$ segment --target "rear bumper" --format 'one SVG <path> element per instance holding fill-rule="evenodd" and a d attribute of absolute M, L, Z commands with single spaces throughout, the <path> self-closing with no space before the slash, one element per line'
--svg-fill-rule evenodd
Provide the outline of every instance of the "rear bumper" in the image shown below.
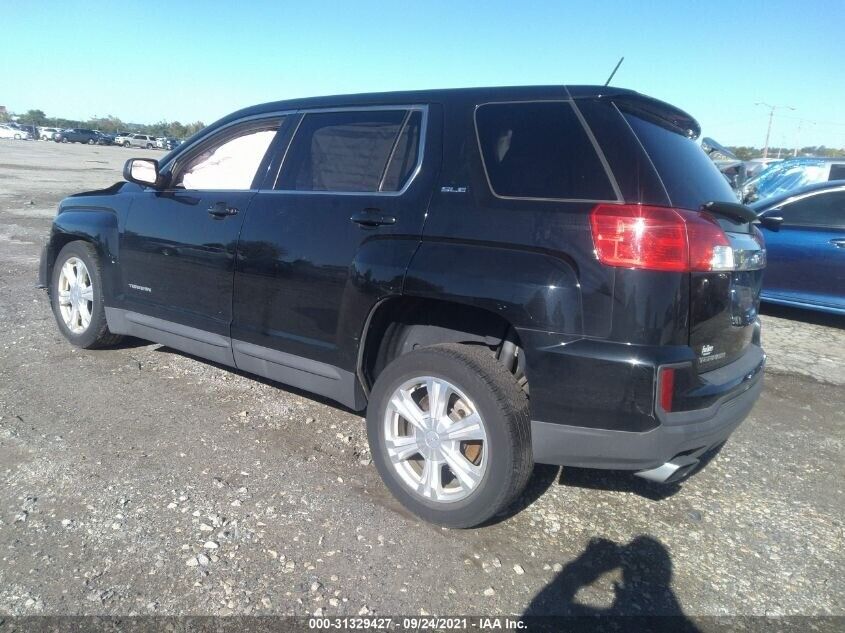
<path fill-rule="evenodd" d="M 657 468 L 681 456 L 696 460 L 706 452 L 724 442 L 747 416 L 761 393 L 763 385 L 763 374 L 761 371 L 752 384 L 743 393 L 708 409 L 707 414 L 697 421 L 679 424 L 662 424 L 647 432 L 631 432 L 570 426 L 562 424 L 533 421 L 531 427 L 534 458 L 536 462 L 583 467 L 640 471 Z"/>
<path fill-rule="evenodd" d="M 762 390 L 765 358 L 757 335 L 741 357 L 726 365 L 700 374 L 695 369 L 695 355 L 689 346 L 638 346 L 586 339 L 562 340 L 559 334 L 519 331 L 526 355 L 526 370 L 531 390 L 533 459 L 538 463 L 622 470 L 647 471 L 671 462 L 668 475 L 654 474 L 648 478 L 664 480 L 682 467 L 686 469 L 710 449 L 724 442 L 750 412 Z M 657 378 L 663 366 L 676 368 L 673 410 L 666 413 L 657 402 Z"/>

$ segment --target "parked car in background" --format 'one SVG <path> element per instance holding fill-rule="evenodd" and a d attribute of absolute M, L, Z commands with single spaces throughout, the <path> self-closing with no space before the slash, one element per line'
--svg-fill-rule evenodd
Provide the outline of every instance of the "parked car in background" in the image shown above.
<path fill-rule="evenodd" d="M 367 413 L 367 431 L 374 463 L 390 491 L 411 511 L 433 523 L 462 528 L 486 521 L 519 497 L 536 463 L 627 470 L 654 482 L 676 482 L 712 456 L 748 414 L 762 390 L 765 360 L 757 314 L 765 258 L 753 212 L 737 203 L 734 191 L 694 141 L 701 127 L 690 115 L 670 105 L 632 91 L 604 86 L 486 88 L 355 95 L 270 103 L 235 112 L 201 132 L 161 161 L 133 157 L 124 168 L 125 183 L 62 200 L 42 255 L 38 283 L 48 289 L 57 327 L 72 344 L 85 348 L 113 345 L 121 335 L 136 336 L 318 394 Z"/>
<path fill-rule="evenodd" d="M 135 147 L 151 149 L 156 147 L 156 140 L 154 136 L 137 133 L 129 133 L 127 134 L 122 134 L 116 137 L 115 144 L 125 147 Z"/>
<path fill-rule="evenodd" d="M 845 159 L 802 157 L 788 159 L 770 166 L 763 171 L 756 177 L 745 183 L 742 188 L 742 201 L 747 204 L 753 202 L 788 193 L 810 184 L 845 179 Z"/>
<path fill-rule="evenodd" d="M 28 140 L 32 139 L 31 133 L 25 130 L 5 124 L 0 124 L 0 138 L 4 138 L 18 140 Z"/>
<path fill-rule="evenodd" d="M 98 136 L 97 145 L 110 145 L 114 144 L 115 137 L 113 135 L 99 131 L 96 131 Z"/>
<path fill-rule="evenodd" d="M 156 147 L 160 149 L 171 150 L 176 148 L 181 144 L 180 140 L 174 137 L 160 137 L 156 139 Z"/>
<path fill-rule="evenodd" d="M 37 126 L 31 125 L 20 124 L 15 127 L 26 132 L 29 134 L 31 139 L 39 139 L 39 134 Z"/>
<path fill-rule="evenodd" d="M 40 140 L 47 141 L 54 139 L 54 135 L 60 131 L 60 129 L 55 127 L 39 127 L 38 130 L 38 137 Z"/>
<path fill-rule="evenodd" d="M 64 143 L 82 143 L 92 145 L 98 144 L 99 134 L 93 130 L 81 128 L 69 128 L 60 131 L 54 135 L 54 141 Z"/>
<path fill-rule="evenodd" d="M 815 184 L 774 196 L 750 205 L 759 217 L 765 240 L 768 262 L 763 283 L 762 300 L 782 304 L 841 314 L 845 314 L 845 180 Z"/>

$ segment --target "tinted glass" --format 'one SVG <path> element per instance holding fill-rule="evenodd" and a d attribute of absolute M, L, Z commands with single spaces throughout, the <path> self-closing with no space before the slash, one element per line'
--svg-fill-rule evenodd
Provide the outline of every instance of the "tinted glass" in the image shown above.
<path fill-rule="evenodd" d="M 591 142 L 570 104 L 564 102 L 491 104 L 479 107 L 476 112 L 476 125 L 485 168 L 493 191 L 500 197 L 611 200 L 616 198 L 612 186 Z"/>
<path fill-rule="evenodd" d="M 397 191 L 401 189 L 411 176 L 418 163 L 419 147 L 421 133 L 422 111 L 412 111 L 409 116 L 397 140 L 380 188 L 381 191 Z"/>
<path fill-rule="evenodd" d="M 836 191 L 808 197 L 783 206 L 781 215 L 784 219 L 784 225 L 829 227 L 834 228 L 845 228 L 845 191 Z"/>
<path fill-rule="evenodd" d="M 631 114 L 624 114 L 651 159 L 666 189 L 672 204 L 682 208 L 697 210 L 704 204 L 712 201 L 737 202 L 737 197 L 727 181 L 714 164 L 695 141 L 669 129 Z"/>
<path fill-rule="evenodd" d="M 179 170 L 174 182 L 176 187 L 197 190 L 212 190 L 216 189 L 237 190 L 250 189 L 259 167 L 280 124 L 276 121 L 233 132 L 224 132 L 217 142 L 206 145 L 183 166 Z"/>
<path fill-rule="evenodd" d="M 829 180 L 845 180 L 845 164 L 832 164 L 830 169 Z"/>
<path fill-rule="evenodd" d="M 290 147 L 276 188 L 284 190 L 352 192 L 377 192 L 384 177 L 388 162 L 406 115 L 406 110 L 372 110 L 305 114 Z"/>

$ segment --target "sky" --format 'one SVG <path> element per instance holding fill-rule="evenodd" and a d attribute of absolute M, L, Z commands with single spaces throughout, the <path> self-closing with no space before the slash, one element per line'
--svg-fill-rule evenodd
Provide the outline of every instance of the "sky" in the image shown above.
<path fill-rule="evenodd" d="M 240 107 L 288 98 L 360 92 L 457 87 L 544 84 L 603 84 L 621 55 L 626 58 L 612 83 L 662 99 L 691 113 L 702 125 L 703 133 L 726 145 L 763 145 L 770 110 L 757 102 L 794 108 L 776 110 L 770 145 L 845 147 L 845 0 L 758 0 L 693 2 L 592 0 L 534 2 L 527 0 L 376 2 L 273 1 L 159 0 L 9 2 L 0 13 L 0 104 L 17 113 L 37 108 L 52 116 L 83 119 L 114 114 L 125 121 L 149 123 L 166 120 L 211 122 Z"/>

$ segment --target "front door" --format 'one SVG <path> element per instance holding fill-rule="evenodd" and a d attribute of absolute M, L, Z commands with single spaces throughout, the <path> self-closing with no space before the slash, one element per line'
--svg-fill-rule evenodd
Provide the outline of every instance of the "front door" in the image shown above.
<path fill-rule="evenodd" d="M 843 309 L 845 305 L 845 219 L 845 190 L 841 189 L 816 193 L 785 204 L 778 210 L 772 210 L 769 215 L 781 215 L 784 221 L 777 230 L 764 228 L 768 260 L 764 278 L 764 298 L 768 297 Z"/>
<path fill-rule="evenodd" d="M 228 338 L 232 314 L 232 289 L 235 251 L 242 224 L 255 191 L 253 184 L 280 123 L 279 118 L 230 127 L 220 131 L 164 168 L 170 179 L 170 185 L 166 190 L 142 189 L 135 194 L 121 239 L 121 260 L 124 306 L 135 326 L 133 330 L 153 328 L 154 332 L 141 331 L 145 337 L 222 362 L 232 362 Z"/>
<path fill-rule="evenodd" d="M 305 111 L 287 148 L 279 148 L 285 160 L 254 199 L 242 231 L 236 266 L 232 341 L 237 367 L 338 400 L 349 406 L 357 406 L 354 374 L 358 340 L 369 311 L 380 298 L 401 292 L 404 273 L 418 245 L 439 160 L 439 111 L 430 105 L 399 105 L 324 111 Z"/>

